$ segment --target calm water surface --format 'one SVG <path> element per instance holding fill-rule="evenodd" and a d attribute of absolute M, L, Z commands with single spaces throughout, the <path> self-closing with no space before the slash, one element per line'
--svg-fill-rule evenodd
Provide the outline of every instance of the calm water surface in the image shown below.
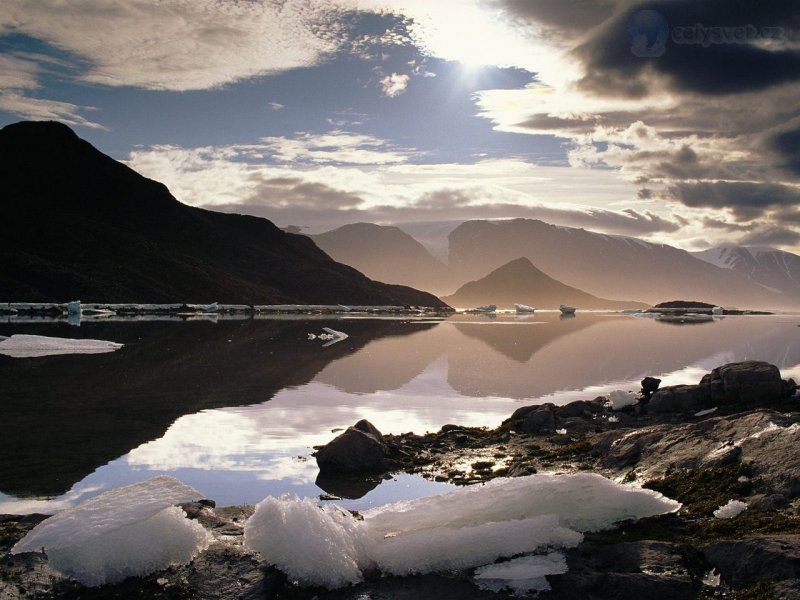
<path fill-rule="evenodd" d="M 221 505 L 248 503 L 286 492 L 307 496 L 342 491 L 328 482 L 318 482 L 312 447 L 330 441 L 338 431 L 365 417 L 385 433 L 434 431 L 447 423 L 494 427 L 520 406 L 547 401 L 562 404 L 578 399 L 590 399 L 614 389 L 638 390 L 640 380 L 647 375 L 661 377 L 665 384 L 696 383 L 703 374 L 725 362 L 754 359 L 778 364 L 784 377 L 800 378 L 800 316 L 722 317 L 708 322 L 678 325 L 640 317 L 586 312 L 567 320 L 550 311 L 529 316 L 501 315 L 495 318 L 461 315 L 434 321 L 386 319 L 277 319 L 204 322 L 84 322 L 78 327 L 63 323 L 0 323 L 0 336 L 18 333 L 102 339 L 125 343 L 124 348 L 111 354 L 59 356 L 23 359 L 0 356 L 3 433 L 0 440 L 0 513 L 53 512 L 104 490 L 168 473 L 198 488 Z M 355 509 L 440 492 L 448 487 L 407 475 L 348 494 L 362 497 L 344 502 Z M 320 333 L 325 326 L 347 332 L 351 338 L 332 346 L 308 338 L 308 333 Z"/>

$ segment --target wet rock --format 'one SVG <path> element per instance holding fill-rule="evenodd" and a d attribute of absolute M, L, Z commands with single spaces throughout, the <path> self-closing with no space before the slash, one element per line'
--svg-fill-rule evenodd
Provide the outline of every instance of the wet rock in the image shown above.
<path fill-rule="evenodd" d="M 561 419 L 558 424 L 559 428 L 566 429 L 569 434 L 578 433 L 586 433 L 594 430 L 594 423 L 591 421 L 581 417 L 570 417 L 572 418 Z"/>
<path fill-rule="evenodd" d="M 648 409 L 654 413 L 694 413 L 710 407 L 711 403 L 711 396 L 709 388 L 703 385 L 677 385 L 665 387 L 655 392 L 650 399 Z"/>
<path fill-rule="evenodd" d="M 388 450 L 379 431 L 372 424 L 365 420 L 361 420 L 318 450 L 315 456 L 321 473 L 357 473 L 380 472 L 391 469 L 391 462 L 388 458 Z"/>
<path fill-rule="evenodd" d="M 515 410 L 509 418 L 504 421 L 505 423 L 522 419 L 526 417 L 531 413 L 541 408 L 541 405 L 532 405 L 521 407 Z"/>
<path fill-rule="evenodd" d="M 537 473 L 536 467 L 530 463 L 526 461 L 522 461 L 514 463 L 510 466 L 507 472 L 507 477 L 516 477 L 532 475 Z"/>

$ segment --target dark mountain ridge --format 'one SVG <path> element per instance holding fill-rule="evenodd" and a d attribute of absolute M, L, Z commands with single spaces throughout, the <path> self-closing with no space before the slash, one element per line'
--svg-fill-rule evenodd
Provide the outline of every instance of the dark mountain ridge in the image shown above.
<path fill-rule="evenodd" d="M 95 149 L 63 124 L 52 122 L 21 122 L 0 129 L 0 178 L 3 188 L 0 229 L 0 301 L 39 301 L 162 302 L 299 303 L 444 306 L 435 296 L 411 288 L 374 282 L 353 268 L 335 262 L 306 236 L 286 233 L 264 218 L 220 213 L 188 206 L 177 201 L 163 184 L 144 177 Z"/>

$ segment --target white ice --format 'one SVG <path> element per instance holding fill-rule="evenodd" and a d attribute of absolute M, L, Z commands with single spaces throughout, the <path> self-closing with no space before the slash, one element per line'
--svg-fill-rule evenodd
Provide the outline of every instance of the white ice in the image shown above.
<path fill-rule="evenodd" d="M 510 590 L 516 595 L 522 595 L 532 592 L 546 591 L 551 588 L 545 576 L 567 573 L 568 569 L 564 555 L 558 552 L 553 552 L 545 555 L 537 555 L 521 557 L 507 562 L 483 566 L 475 571 L 474 578 L 479 587 L 496 592 L 506 589 Z"/>
<path fill-rule="evenodd" d="M 202 493 L 170 476 L 159 476 L 139 483 L 115 489 L 90 499 L 47 519 L 38 525 L 11 549 L 12 554 L 45 551 L 52 567 L 88 586 L 95 586 L 119 581 L 129 576 L 148 574 L 175 564 L 187 563 L 210 543 L 210 535 L 198 522 L 186 520 L 184 511 L 173 505 L 203 498 Z"/>
<path fill-rule="evenodd" d="M 736 500 L 730 500 L 730 501 L 713 512 L 715 517 L 721 519 L 729 519 L 737 517 L 740 514 L 748 507 L 747 503 Z"/>
<path fill-rule="evenodd" d="M 637 400 L 636 396 L 633 392 L 620 390 L 613 390 L 608 395 L 612 410 L 619 410 L 625 407 L 636 404 Z"/>
<path fill-rule="evenodd" d="M 527 477 L 494 480 L 482 485 L 463 488 L 443 495 L 396 503 L 364 512 L 361 522 L 328 505 L 321 510 L 308 500 L 267 498 L 258 505 L 255 514 L 245 523 L 245 546 L 258 551 L 296 580 L 332 588 L 359 581 L 364 568 L 374 566 L 384 572 L 399 575 L 482 566 L 499 558 L 554 547 L 572 547 L 581 542 L 583 532 L 606 528 L 618 521 L 676 511 L 681 505 L 652 491 L 615 483 L 599 475 L 581 473 L 568 475 L 537 474 Z"/>
<path fill-rule="evenodd" d="M 123 347 L 123 344 L 103 340 L 58 338 L 44 336 L 21 334 L 16 334 L 8 338 L 0 340 L 0 353 L 11 357 L 20 358 L 40 357 L 52 355 L 71 354 L 94 354 L 112 352 Z"/>

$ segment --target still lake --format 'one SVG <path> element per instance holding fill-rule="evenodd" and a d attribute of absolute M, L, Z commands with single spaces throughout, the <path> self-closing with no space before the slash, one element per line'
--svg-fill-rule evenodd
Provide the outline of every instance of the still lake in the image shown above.
<path fill-rule="evenodd" d="M 694 383 L 714 367 L 731 361 L 764 360 L 778 365 L 784 378 L 800 378 L 800 317 L 796 315 L 721 317 L 685 325 L 636 316 L 586 311 L 566 320 L 556 312 L 539 311 L 534 315 L 456 315 L 442 319 L 309 317 L 199 321 L 84 321 L 77 327 L 64 322 L 0 323 L 0 335 L 27 334 L 108 340 L 126 344 L 121 350 L 106 354 L 16 358 L 0 355 L 0 404 L 3 414 L 0 442 L 0 513 L 53 512 L 112 488 L 167 473 L 187 482 L 221 505 L 250 503 L 287 492 L 307 497 L 322 494 L 313 449 L 363 417 L 386 433 L 435 431 L 446 423 L 495 427 L 521 405 L 546 402 L 562 404 L 578 399 L 590 399 L 616 389 L 638 391 L 640 379 L 649 375 L 662 378 L 663 384 Z M 444 491 L 450 487 L 411 476 L 397 476 L 343 505 L 357 509 Z M 307 335 L 321 333 L 324 326 L 346 332 L 351 337 L 332 346 Z"/>

